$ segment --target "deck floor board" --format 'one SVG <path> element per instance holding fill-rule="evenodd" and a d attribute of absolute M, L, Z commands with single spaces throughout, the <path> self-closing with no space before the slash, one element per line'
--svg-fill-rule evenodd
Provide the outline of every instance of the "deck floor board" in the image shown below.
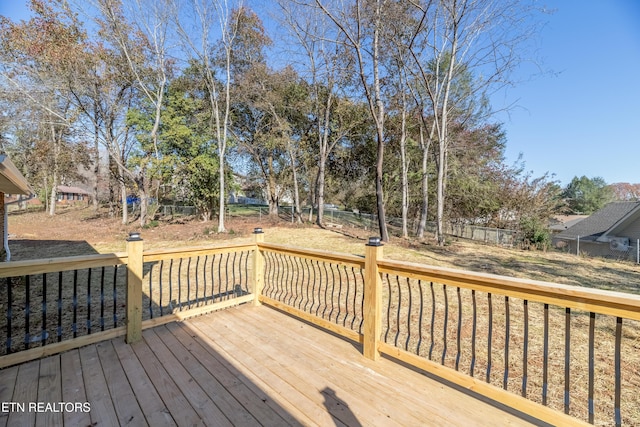
<path fill-rule="evenodd" d="M 79 425 L 142 425 L 163 426 L 221 425 L 254 426 L 387 426 L 442 425 L 454 426 L 481 425 L 531 425 L 524 420 L 385 358 L 375 362 L 363 358 L 360 345 L 340 338 L 267 307 L 254 307 L 249 304 L 145 330 L 141 341 L 131 345 L 118 338 L 0 370 L 0 398 L 4 402 L 50 402 L 57 400 L 90 404 L 90 412 L 41 413 L 13 411 L 0 413 L 0 425 Z"/>

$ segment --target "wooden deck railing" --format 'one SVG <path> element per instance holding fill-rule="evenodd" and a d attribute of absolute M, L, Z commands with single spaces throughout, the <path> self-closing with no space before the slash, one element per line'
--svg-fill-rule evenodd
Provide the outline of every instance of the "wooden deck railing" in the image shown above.
<path fill-rule="evenodd" d="M 375 360 L 382 354 L 417 367 L 450 382 L 483 395 L 553 425 L 574 425 L 580 422 L 603 425 L 640 425 L 640 296 L 407 263 L 384 259 L 382 247 L 374 240 L 365 249 L 365 258 L 258 242 L 259 253 L 264 257 L 264 292 L 257 296 L 260 301 L 363 344 L 363 355 Z"/>
<path fill-rule="evenodd" d="M 6 311 L 0 333 L 6 332 L 0 366 L 6 366 L 123 334 L 129 343 L 139 339 L 144 328 L 241 303 L 266 304 L 362 344 L 364 356 L 374 360 L 384 354 L 554 425 L 597 424 L 640 425 L 640 296 L 386 260 L 380 243 L 373 239 L 365 248 L 365 257 L 304 249 L 265 243 L 260 229 L 253 244 L 208 248 L 143 251 L 141 240 L 134 235 L 127 243 L 127 253 L 35 261 L 11 262 L 0 266 L 0 300 Z"/>
<path fill-rule="evenodd" d="M 200 248 L 143 251 L 143 242 L 137 234 L 127 240 L 127 251 L 123 253 L 0 263 L 0 306 L 4 312 L 0 317 L 0 368 L 122 335 L 130 342 L 140 339 L 142 329 L 252 300 L 249 290 L 253 270 L 251 260 L 255 251 L 255 244 Z"/>

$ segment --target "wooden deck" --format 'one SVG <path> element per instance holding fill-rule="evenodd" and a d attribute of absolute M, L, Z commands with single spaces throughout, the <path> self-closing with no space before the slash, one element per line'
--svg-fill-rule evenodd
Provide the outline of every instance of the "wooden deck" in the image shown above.
<path fill-rule="evenodd" d="M 524 420 L 387 359 L 374 362 L 364 358 L 358 346 L 269 308 L 245 305 L 180 322 L 172 323 L 143 331 L 143 341 L 129 346 L 119 338 L 16 366 L 0 370 L 0 426 L 58 425 L 79 426 L 152 425 L 258 426 L 307 425 L 332 426 L 408 426 L 531 425 Z M 91 411 L 65 411 L 61 405 L 46 407 L 46 403 L 89 403 Z M 40 407 L 30 408 L 28 402 L 38 402 Z"/>

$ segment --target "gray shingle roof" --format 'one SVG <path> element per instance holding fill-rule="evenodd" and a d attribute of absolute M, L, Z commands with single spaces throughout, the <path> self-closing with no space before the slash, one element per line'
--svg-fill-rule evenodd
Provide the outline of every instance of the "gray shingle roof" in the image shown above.
<path fill-rule="evenodd" d="M 640 207 L 640 202 L 613 202 L 606 205 L 605 207 L 571 227 L 556 235 L 557 238 L 572 239 L 579 237 L 586 240 L 595 240 L 609 230 L 630 213 Z"/>

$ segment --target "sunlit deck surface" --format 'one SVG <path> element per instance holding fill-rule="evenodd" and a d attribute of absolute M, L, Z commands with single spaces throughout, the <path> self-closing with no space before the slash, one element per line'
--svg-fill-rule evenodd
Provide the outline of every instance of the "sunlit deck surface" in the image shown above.
<path fill-rule="evenodd" d="M 0 425 L 18 426 L 37 425 L 97 426 L 132 425 L 281 426 L 285 425 L 354 426 L 402 425 L 409 426 L 531 425 L 526 421 L 467 394 L 384 358 L 377 362 L 363 358 L 359 346 L 269 308 L 247 305 L 145 330 L 141 342 L 129 346 L 119 338 L 16 366 L 0 370 L 0 402 L 90 402 L 91 412 L 54 413 L 14 412 L 0 414 Z"/>

